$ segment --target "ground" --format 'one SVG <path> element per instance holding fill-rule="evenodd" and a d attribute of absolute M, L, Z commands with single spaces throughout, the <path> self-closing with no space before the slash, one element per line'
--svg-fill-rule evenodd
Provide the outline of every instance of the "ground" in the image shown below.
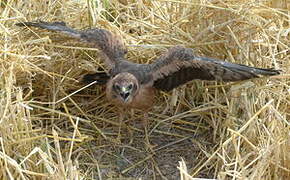
<path fill-rule="evenodd" d="M 0 1 L 0 39 L 0 179 L 169 179 L 211 178 L 224 179 L 288 179 L 290 175 L 290 136 L 289 132 L 290 106 L 289 3 L 285 0 L 253 2 L 243 1 L 139 1 L 131 0 L 75 1 L 19 1 Z M 257 67 L 281 69 L 281 75 L 233 83 L 222 83 L 199 81 L 193 81 L 171 92 L 160 92 L 156 97 L 156 103 L 147 116 L 136 110 L 126 113 L 121 129 L 120 139 L 117 138 L 120 127 L 118 110 L 105 99 L 104 87 L 92 86 L 82 89 L 85 85 L 78 81 L 85 74 L 104 66 L 99 50 L 55 33 L 34 29 L 19 28 L 14 25 L 18 22 L 40 20 L 46 21 L 65 21 L 69 25 L 78 29 L 98 27 L 107 29 L 121 37 L 129 51 L 126 57 L 133 62 L 150 63 L 170 47 L 180 45 L 191 48 L 199 55 Z M 148 122 L 150 146 L 146 143 L 143 124 L 144 117 Z M 184 160 L 186 166 L 180 166 Z"/>

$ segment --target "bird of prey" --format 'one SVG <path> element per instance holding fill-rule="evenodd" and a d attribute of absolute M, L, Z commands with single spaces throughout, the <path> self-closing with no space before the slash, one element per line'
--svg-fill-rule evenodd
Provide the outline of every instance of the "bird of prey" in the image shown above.
<path fill-rule="evenodd" d="M 244 80 L 258 77 L 261 75 L 275 75 L 279 74 L 279 70 L 267 69 L 246 66 L 244 65 L 231 63 L 210 58 L 197 56 L 194 54 L 192 49 L 180 46 L 176 46 L 169 49 L 168 52 L 161 56 L 154 62 L 150 64 L 140 64 L 128 61 L 125 57 L 127 51 L 124 45 L 118 37 L 107 30 L 98 28 L 82 30 L 76 30 L 67 26 L 64 22 L 25 22 L 17 23 L 18 26 L 36 27 L 48 30 L 60 32 L 74 38 L 88 43 L 99 49 L 103 53 L 106 66 L 108 70 L 106 73 L 101 73 L 89 74 L 84 76 L 85 81 L 96 81 L 100 84 L 106 84 L 106 95 L 108 100 L 119 107 L 140 109 L 147 111 L 153 106 L 155 90 L 169 91 L 194 79 L 223 81 L 227 82 Z"/>

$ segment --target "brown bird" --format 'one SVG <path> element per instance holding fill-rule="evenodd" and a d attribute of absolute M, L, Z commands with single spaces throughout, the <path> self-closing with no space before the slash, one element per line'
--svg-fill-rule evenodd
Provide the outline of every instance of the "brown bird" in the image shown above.
<path fill-rule="evenodd" d="M 148 111 L 153 106 L 155 90 L 169 91 L 194 79 L 224 81 L 239 81 L 258 77 L 261 75 L 275 75 L 279 74 L 279 70 L 258 68 L 237 64 L 227 62 L 204 57 L 196 56 L 191 49 L 178 46 L 169 49 L 167 53 L 158 58 L 154 63 L 148 64 L 139 64 L 128 61 L 125 57 L 127 51 L 120 39 L 109 31 L 99 28 L 83 30 L 76 30 L 67 26 L 64 22 L 22 22 L 15 25 L 22 26 L 31 26 L 54 31 L 60 32 L 69 36 L 91 44 L 100 50 L 105 55 L 105 63 L 108 69 L 108 73 L 98 73 L 85 75 L 84 80 L 88 82 L 96 80 L 98 84 L 106 84 L 106 96 L 111 102 L 119 107 L 140 109 Z"/>
<path fill-rule="evenodd" d="M 151 108 L 153 104 L 153 98 L 155 90 L 169 91 L 194 79 L 225 81 L 239 81 L 259 77 L 259 75 L 275 75 L 279 74 L 279 70 L 258 68 L 246 66 L 194 55 L 192 49 L 177 46 L 169 49 L 167 53 L 158 58 L 153 64 L 138 64 L 126 60 L 125 55 L 127 51 L 120 39 L 116 36 L 107 30 L 98 28 L 85 30 L 76 30 L 69 27 L 63 22 L 22 22 L 15 25 L 20 26 L 31 26 L 54 31 L 60 32 L 74 38 L 82 40 L 95 46 L 105 55 L 105 63 L 108 69 L 108 73 L 97 73 L 84 76 L 84 80 L 88 82 L 96 80 L 100 84 L 106 84 L 106 94 L 108 99 L 118 106 L 146 110 Z"/>

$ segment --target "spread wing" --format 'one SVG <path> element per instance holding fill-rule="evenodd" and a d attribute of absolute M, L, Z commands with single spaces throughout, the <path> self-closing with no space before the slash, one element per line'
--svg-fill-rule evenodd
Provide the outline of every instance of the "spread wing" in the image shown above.
<path fill-rule="evenodd" d="M 243 65 L 226 62 L 209 58 L 202 57 L 198 57 L 193 55 L 192 49 L 185 48 L 177 46 L 178 47 L 171 48 L 166 54 L 162 56 L 154 63 L 149 65 L 149 72 L 152 74 L 154 83 L 153 86 L 158 89 L 166 91 L 169 91 L 180 85 L 184 84 L 189 81 L 196 79 L 206 80 L 229 81 L 236 81 L 249 79 L 259 77 L 259 75 L 274 75 L 279 74 L 279 70 L 256 68 Z"/>
<path fill-rule="evenodd" d="M 123 44 L 120 39 L 110 32 L 106 30 L 97 28 L 93 29 L 81 30 L 76 30 L 67 26 L 64 22 L 51 22 L 53 23 L 39 21 L 41 22 L 24 22 L 18 23 L 15 25 L 20 26 L 36 27 L 49 30 L 54 31 L 60 32 L 74 38 L 79 39 L 86 42 L 94 45 L 95 46 L 105 54 L 106 58 L 106 62 L 105 62 L 109 67 L 107 68 L 111 69 L 112 66 L 114 66 L 117 60 L 123 58 L 127 51 L 126 50 Z"/>

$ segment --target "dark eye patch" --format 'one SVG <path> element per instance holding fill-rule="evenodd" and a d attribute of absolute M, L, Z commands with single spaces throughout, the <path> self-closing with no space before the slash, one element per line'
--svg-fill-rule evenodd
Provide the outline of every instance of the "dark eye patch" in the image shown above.
<path fill-rule="evenodd" d="M 130 90 L 133 88 L 133 84 L 129 84 L 128 87 L 129 91 Z"/>
<path fill-rule="evenodd" d="M 118 84 L 114 84 L 113 87 L 116 91 L 120 91 L 121 89 L 121 88 Z"/>

